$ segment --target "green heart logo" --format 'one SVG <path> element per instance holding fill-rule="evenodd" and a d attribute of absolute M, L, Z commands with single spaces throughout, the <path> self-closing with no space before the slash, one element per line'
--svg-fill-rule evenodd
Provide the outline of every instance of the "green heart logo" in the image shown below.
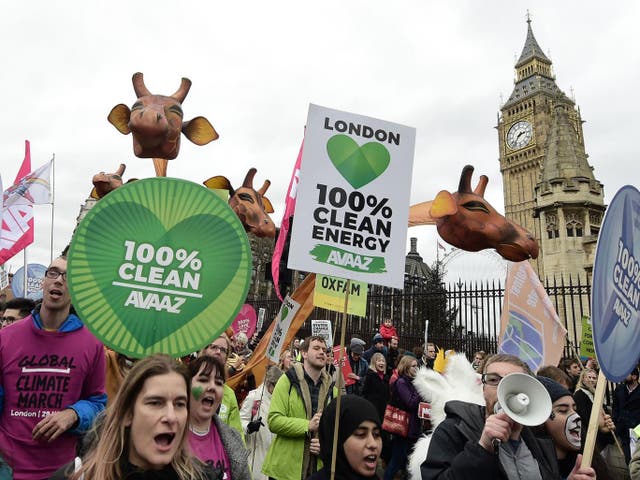
<path fill-rule="evenodd" d="M 379 143 L 375 142 L 370 142 L 360 146 L 350 137 L 343 134 L 339 134 L 330 138 L 327 143 L 327 152 L 334 166 L 353 188 L 358 189 L 379 177 L 387 168 L 390 162 L 390 155 L 386 147 Z"/>
<path fill-rule="evenodd" d="M 197 350 L 222 332 L 233 320 L 243 304 L 250 282 L 251 256 L 247 238 L 241 223 L 226 203 L 209 190 L 193 183 L 175 179 L 157 178 L 132 183 L 116 190 L 96 204 L 79 226 L 73 240 L 69 256 L 69 287 L 75 308 L 89 329 L 106 344 L 120 352 L 139 357 L 160 351 L 177 357 Z"/>
<path fill-rule="evenodd" d="M 283 304 L 280 319 L 283 320 L 287 317 L 289 313 L 289 309 L 285 306 Z"/>

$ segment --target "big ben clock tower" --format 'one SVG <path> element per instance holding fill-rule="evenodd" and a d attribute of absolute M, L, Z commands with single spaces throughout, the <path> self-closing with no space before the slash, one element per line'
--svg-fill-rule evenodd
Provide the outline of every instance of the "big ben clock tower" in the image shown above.
<path fill-rule="evenodd" d="M 535 39 L 531 25 L 531 19 L 527 17 L 527 35 L 524 47 L 515 67 L 516 79 L 511 95 L 501 108 L 498 120 L 499 158 L 503 181 L 505 209 L 506 216 L 523 226 L 534 234 L 540 245 L 540 256 L 531 263 L 542 279 L 560 275 L 579 275 L 581 279 L 590 274 L 594 247 L 604 209 L 602 185 L 595 179 L 585 150 L 581 115 L 574 102 L 556 84 L 551 61 L 543 52 Z"/>

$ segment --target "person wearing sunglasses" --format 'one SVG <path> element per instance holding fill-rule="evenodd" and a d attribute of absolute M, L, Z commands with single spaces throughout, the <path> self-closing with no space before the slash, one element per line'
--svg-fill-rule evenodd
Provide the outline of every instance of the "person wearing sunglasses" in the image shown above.
<path fill-rule="evenodd" d="M 422 480 L 438 479 L 467 478 L 475 480 L 492 479 L 547 480 L 560 478 L 554 447 L 551 440 L 537 438 L 532 431 L 509 418 L 505 412 L 494 413 L 494 408 L 497 402 L 497 388 L 502 378 L 512 373 L 532 374 L 528 366 L 518 358 L 512 355 L 498 354 L 486 359 L 482 372 L 483 394 L 485 402 L 484 406 L 458 401 L 451 401 L 445 404 L 446 419 L 435 429 L 429 445 L 426 459 L 421 466 Z"/>
<path fill-rule="evenodd" d="M 241 422 L 239 406 L 234 390 L 225 383 L 224 386 L 222 400 L 217 413 L 220 420 L 227 425 L 237 430 L 244 440 L 244 433 Z M 232 352 L 232 346 L 230 338 L 225 332 L 202 349 L 199 356 L 210 356 L 218 358 L 226 365 L 229 354 Z"/>
<path fill-rule="evenodd" d="M 42 303 L 28 316 L 0 330 L 0 452 L 12 467 L 14 480 L 26 480 L 47 478 L 60 467 L 74 458 L 78 435 L 90 429 L 97 414 L 104 409 L 107 398 L 105 391 L 105 364 L 104 347 L 82 323 L 72 308 L 67 282 L 67 261 L 64 256 L 53 261 L 44 274 Z"/>

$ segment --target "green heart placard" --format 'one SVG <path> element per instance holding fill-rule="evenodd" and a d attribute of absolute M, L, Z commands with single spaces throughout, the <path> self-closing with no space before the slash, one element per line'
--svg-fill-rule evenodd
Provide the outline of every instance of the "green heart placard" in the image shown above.
<path fill-rule="evenodd" d="M 371 182 L 383 174 L 389 165 L 390 161 L 390 156 L 389 152 L 385 146 L 376 142 L 369 142 L 360 146 L 349 136 L 342 134 L 332 136 L 328 141 L 326 147 L 330 160 L 339 172 L 353 188 L 357 189 Z"/>
<path fill-rule="evenodd" d="M 72 241 L 68 262 L 69 275 L 68 282 L 74 306 L 83 322 L 103 343 L 117 351 L 138 358 L 158 351 L 177 357 L 197 350 L 218 336 L 233 321 L 244 302 L 250 283 L 251 253 L 247 237 L 241 222 L 227 204 L 213 192 L 195 183 L 169 178 L 153 178 L 130 183 L 119 188 L 100 200 L 79 225 Z"/>

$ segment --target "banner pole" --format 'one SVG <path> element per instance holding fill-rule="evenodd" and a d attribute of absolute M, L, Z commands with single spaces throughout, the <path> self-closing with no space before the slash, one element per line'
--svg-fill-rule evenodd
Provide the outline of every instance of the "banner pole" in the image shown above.
<path fill-rule="evenodd" d="M 344 380 L 341 370 L 338 375 L 338 393 L 336 407 L 336 413 L 334 425 L 334 434 L 330 473 L 330 480 L 335 480 L 336 457 L 338 445 L 338 440 L 339 422 L 341 403 L 342 389 Z M 340 368 L 345 360 L 344 356 L 345 350 L 344 346 L 346 334 L 346 327 L 348 303 L 350 292 L 350 279 L 347 278 L 345 299 L 342 319 L 341 323 L 340 342 L 340 354 L 338 364 Z"/>
<path fill-rule="evenodd" d="M 28 277 L 27 258 L 27 250 L 28 246 L 23 249 L 23 273 L 24 271 L 23 280 L 23 297 L 27 298 L 27 281 Z"/>
<path fill-rule="evenodd" d="M 55 200 L 55 152 L 52 156 L 52 172 L 51 179 L 52 177 L 51 198 L 51 219 L 50 242 L 50 265 L 53 261 L 54 239 L 54 222 Z"/>
<path fill-rule="evenodd" d="M 587 468 L 591 466 L 592 458 L 596 440 L 596 436 L 598 432 L 598 423 L 603 401 L 607 380 L 601 368 L 599 374 L 596 389 L 594 395 L 593 403 L 584 447 L 582 462 L 582 467 Z"/>

